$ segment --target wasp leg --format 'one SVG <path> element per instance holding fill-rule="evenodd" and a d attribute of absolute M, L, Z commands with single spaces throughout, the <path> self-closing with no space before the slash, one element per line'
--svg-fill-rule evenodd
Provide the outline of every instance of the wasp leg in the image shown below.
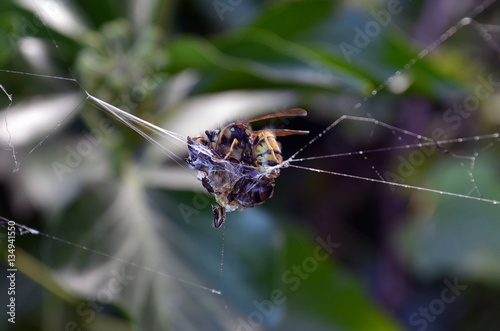
<path fill-rule="evenodd" d="M 236 145 L 240 143 L 239 142 L 237 139 L 233 139 L 232 144 L 231 144 L 229 152 L 227 153 L 223 159 L 226 160 L 231 156 Z"/>
<path fill-rule="evenodd" d="M 214 216 L 214 227 L 217 228 L 218 228 L 224 223 L 225 219 L 225 213 L 224 208 L 218 205 L 212 205 L 212 209 Z"/>
<path fill-rule="evenodd" d="M 271 155 L 273 160 L 277 160 L 274 149 L 270 142 L 269 143 L 268 136 L 266 135 L 264 135 L 263 138 L 267 148 Z"/>

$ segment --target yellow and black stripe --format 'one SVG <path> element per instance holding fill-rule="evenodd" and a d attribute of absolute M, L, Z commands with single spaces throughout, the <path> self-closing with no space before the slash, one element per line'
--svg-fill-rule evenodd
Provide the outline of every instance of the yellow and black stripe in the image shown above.
<path fill-rule="evenodd" d="M 275 166 L 282 163 L 281 147 L 272 131 L 266 130 L 260 132 L 254 142 L 254 151 L 257 164 L 258 167 L 270 167 Z"/>

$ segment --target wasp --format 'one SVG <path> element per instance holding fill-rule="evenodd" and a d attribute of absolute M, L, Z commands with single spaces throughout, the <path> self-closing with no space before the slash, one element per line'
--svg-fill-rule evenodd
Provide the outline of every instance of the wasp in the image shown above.
<path fill-rule="evenodd" d="M 206 138 L 202 136 L 187 139 L 189 156 L 186 160 L 192 170 L 198 170 L 198 178 L 206 190 L 215 197 L 217 205 L 212 207 L 215 228 L 221 227 L 225 219 L 225 213 L 233 211 L 241 207 L 241 210 L 261 204 L 273 196 L 275 180 L 280 174 L 280 166 L 283 162 L 280 143 L 277 141 L 277 137 L 299 134 L 308 134 L 308 131 L 283 129 L 274 129 L 252 130 L 250 123 L 273 118 L 297 116 L 306 116 L 307 112 L 299 107 L 276 112 L 252 119 L 228 124 L 224 128 L 211 131 L 205 131 Z"/>

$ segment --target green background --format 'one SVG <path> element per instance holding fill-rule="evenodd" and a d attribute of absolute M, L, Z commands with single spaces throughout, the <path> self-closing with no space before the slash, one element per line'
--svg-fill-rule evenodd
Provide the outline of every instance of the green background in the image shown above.
<path fill-rule="evenodd" d="M 405 71 L 404 66 L 474 8 L 475 2 L 429 1 L 372 1 L 128 1 L 4 2 L 0 3 L 0 69 L 72 78 L 80 82 L 0 72 L 0 83 L 13 98 L 12 107 L 4 93 L 0 94 L 2 121 L 6 115 L 21 170 L 12 174 L 14 163 L 6 138 L 2 138 L 0 190 L 0 215 L 49 235 L 17 235 L 16 325 L 10 324 L 2 312 L 1 329 L 14 330 L 299 330 L 492 330 L 499 322 L 499 205 L 286 167 L 277 180 L 274 197 L 261 206 L 228 214 L 224 228 L 212 229 L 211 198 L 182 161 L 188 153 L 165 136 L 145 131 L 173 153 L 173 160 L 87 99 L 84 91 L 159 126 L 185 136 L 195 136 L 234 120 L 244 120 L 282 109 L 300 107 L 308 110 L 309 117 L 272 121 L 273 127 L 309 130 L 311 135 L 281 138 L 284 157 L 291 155 L 342 115 L 372 117 L 403 130 L 433 138 L 437 129 L 450 139 L 499 132 L 500 117 L 497 85 L 472 111 L 459 113 L 452 110 L 476 95 L 482 78 L 498 82 L 498 4 L 491 5 L 476 20 L 493 26 L 466 26 Z M 486 139 L 434 148 L 427 156 L 422 149 L 398 149 L 394 147 L 416 143 L 416 137 L 366 122 L 344 121 L 305 149 L 297 158 L 390 147 L 388 152 L 368 153 L 303 162 L 298 165 L 378 179 L 392 174 L 405 184 L 500 200 L 499 139 Z M 355 41 L 363 43 L 350 58 L 343 54 L 340 45 L 356 47 Z M 7 280 L 2 275 L 0 298 L 7 303 Z M 489 28 L 490 43 L 481 37 L 481 28 Z M 335 242 L 330 253 L 322 247 L 321 241 Z M 387 79 L 400 70 L 401 78 L 389 84 Z M 459 283 L 454 293 L 447 284 Z M 7 246 L 3 230 L 0 245 Z M 478 153 L 473 165 L 468 157 Z M 55 240 L 51 235 L 79 246 Z"/>

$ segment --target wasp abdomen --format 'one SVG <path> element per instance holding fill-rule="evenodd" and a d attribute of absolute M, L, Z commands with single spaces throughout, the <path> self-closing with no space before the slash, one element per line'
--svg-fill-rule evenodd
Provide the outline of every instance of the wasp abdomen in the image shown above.
<path fill-rule="evenodd" d="M 247 178 L 243 177 L 236 182 L 231 192 L 227 198 L 231 201 L 235 201 L 242 206 L 246 208 L 263 203 L 266 200 L 272 197 L 274 190 L 274 182 L 263 179 L 257 179 L 251 180 Z"/>
<path fill-rule="evenodd" d="M 281 148 L 279 143 L 277 142 L 276 137 L 271 131 L 261 131 L 257 137 L 254 143 L 255 158 L 259 167 L 270 167 L 278 165 L 282 162 Z"/>

